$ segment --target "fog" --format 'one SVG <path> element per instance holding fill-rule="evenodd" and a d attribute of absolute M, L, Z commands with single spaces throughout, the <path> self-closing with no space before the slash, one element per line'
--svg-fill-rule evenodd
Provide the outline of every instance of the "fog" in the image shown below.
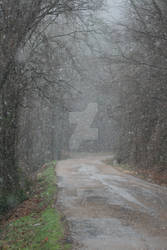
<path fill-rule="evenodd" d="M 32 180 L 34 175 L 47 162 L 65 160 L 82 153 L 95 155 L 104 154 L 111 156 L 113 164 L 134 168 L 143 173 L 153 171 L 161 177 L 166 176 L 167 156 L 167 118 L 166 114 L 167 100 L 166 70 L 167 66 L 167 32 L 166 28 L 167 20 L 167 4 L 165 0 L 146 0 L 142 1 L 132 0 L 106 0 L 64 1 L 40 0 L 36 1 L 10 0 L 0 1 L 0 144 L 0 205 L 3 212 L 16 206 L 19 202 L 20 193 L 27 192 L 27 180 Z M 120 190 L 114 187 L 113 192 Z"/>

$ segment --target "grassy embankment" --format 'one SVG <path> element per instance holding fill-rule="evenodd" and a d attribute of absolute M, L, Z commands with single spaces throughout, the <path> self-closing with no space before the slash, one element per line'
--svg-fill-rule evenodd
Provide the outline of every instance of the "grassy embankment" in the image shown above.
<path fill-rule="evenodd" d="M 55 162 L 51 163 L 46 165 L 46 167 L 38 174 L 36 179 L 36 183 L 34 187 L 35 191 L 31 198 L 23 203 L 18 207 L 10 218 L 1 226 L 0 231 L 0 249 L 7 249 L 40 250 L 64 250 L 71 249 L 70 243 L 68 243 L 67 236 L 65 236 L 65 224 L 63 216 L 55 209 L 56 189 Z"/>

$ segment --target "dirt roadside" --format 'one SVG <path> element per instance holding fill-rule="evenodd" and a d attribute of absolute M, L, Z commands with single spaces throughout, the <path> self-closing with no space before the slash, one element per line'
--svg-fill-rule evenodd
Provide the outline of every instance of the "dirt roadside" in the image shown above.
<path fill-rule="evenodd" d="M 116 162 L 111 158 L 108 159 L 104 161 L 107 165 L 111 166 L 119 171 L 123 172 L 126 174 L 128 174 L 139 178 L 147 181 L 148 182 L 155 184 L 159 184 L 158 185 L 167 187 L 167 169 L 161 168 L 160 169 L 156 168 L 150 169 L 146 169 L 130 166 L 126 164 L 121 165 Z"/>

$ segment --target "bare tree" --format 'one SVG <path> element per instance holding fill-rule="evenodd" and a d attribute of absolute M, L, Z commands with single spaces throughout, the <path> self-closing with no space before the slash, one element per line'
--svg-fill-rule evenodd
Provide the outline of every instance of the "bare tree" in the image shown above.
<path fill-rule="evenodd" d="M 166 28 L 167 20 L 166 15 L 167 5 L 165 1 L 147 0 L 142 1 L 130 0 L 128 4 L 126 21 L 123 23 L 119 23 L 120 31 L 120 37 L 117 49 L 117 55 L 115 56 L 111 53 L 111 57 L 105 56 L 112 66 L 115 62 L 117 66 L 116 72 L 117 72 L 117 89 L 115 93 L 118 97 L 116 107 L 120 108 L 115 111 L 119 129 L 119 140 L 117 140 L 116 150 L 118 159 L 124 162 L 129 162 L 138 166 L 147 168 L 157 166 L 161 168 L 166 166 L 166 157 L 165 152 L 167 147 L 166 138 L 166 131 L 167 123 L 165 111 L 167 103 L 166 94 L 167 90 L 166 85 L 167 52 L 166 47 Z"/>
<path fill-rule="evenodd" d="M 19 179 L 18 159 L 17 155 L 18 133 L 18 115 L 20 106 L 23 102 L 25 91 L 30 90 L 32 86 L 34 78 L 33 71 L 28 71 L 27 75 L 27 61 L 18 60 L 20 49 L 25 48 L 28 41 L 35 43 L 34 35 L 38 27 L 42 33 L 42 27 L 48 26 L 50 22 L 54 22 L 61 14 L 69 15 L 71 13 L 77 13 L 80 11 L 93 10 L 98 7 L 96 2 L 92 0 L 88 1 L 70 0 L 46 0 L 48 1 L 40 0 L 35 1 L 31 0 L 27 1 L 21 0 L 17 1 L 9 0 L 4 0 L 0 2 L 0 29 L 1 33 L 0 40 L 0 65 L 1 69 L 0 80 L 0 154 L 0 179 L 1 193 L 4 197 L 8 193 L 16 193 L 20 192 Z"/>

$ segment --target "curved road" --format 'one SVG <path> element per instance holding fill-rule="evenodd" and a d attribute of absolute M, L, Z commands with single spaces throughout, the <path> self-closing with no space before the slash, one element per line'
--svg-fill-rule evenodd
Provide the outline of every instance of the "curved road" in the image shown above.
<path fill-rule="evenodd" d="M 107 157 L 101 156 L 87 156 L 87 157 L 71 159 L 59 162 L 56 168 L 58 179 L 58 186 L 59 190 L 57 203 L 65 215 L 70 227 L 70 232 L 75 243 L 73 249 L 80 250 L 167 250 L 167 188 L 151 184 L 137 178 L 118 171 L 110 166 L 104 165 L 103 160 Z"/>

